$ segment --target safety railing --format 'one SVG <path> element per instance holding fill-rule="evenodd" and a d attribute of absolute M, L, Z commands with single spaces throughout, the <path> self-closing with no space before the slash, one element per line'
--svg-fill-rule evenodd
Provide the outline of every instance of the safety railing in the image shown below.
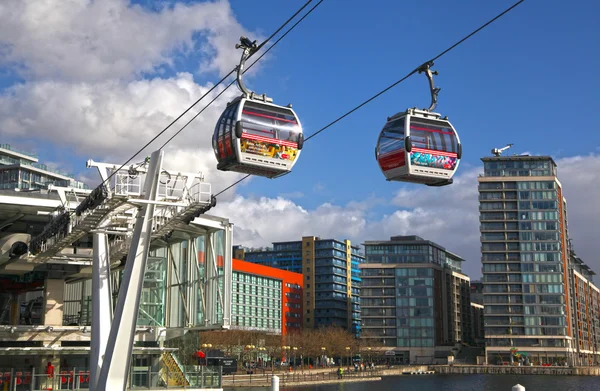
<path fill-rule="evenodd" d="M 43 371 L 34 368 L 24 369 L 0 369 L 0 391 L 35 391 L 58 390 L 89 390 L 90 374 L 89 370 L 80 370 L 75 368 L 50 375 Z M 180 385 L 170 384 L 162 379 L 162 372 L 165 368 L 155 372 L 149 367 L 132 367 L 128 386 L 128 390 L 141 390 L 178 389 L 185 388 Z M 184 387 L 194 389 L 201 388 L 222 388 L 220 367 L 183 366 L 183 373 L 190 383 Z"/>
<path fill-rule="evenodd" d="M 355 379 L 377 377 L 381 375 L 381 371 L 374 369 L 367 369 L 358 371 L 344 368 L 341 374 L 336 370 L 324 372 L 303 371 L 299 370 L 293 372 L 277 373 L 281 385 L 290 385 L 294 383 L 306 383 L 345 379 Z M 266 371 L 264 373 L 248 374 L 239 374 L 223 375 L 223 387 L 230 387 L 235 385 L 260 386 L 270 386 L 273 373 Z"/>
<path fill-rule="evenodd" d="M 131 371 L 129 389 L 133 390 L 154 389 L 175 389 L 188 388 L 192 389 L 201 388 L 222 388 L 221 375 L 220 367 L 188 366 L 182 366 L 182 372 L 177 370 L 177 375 L 182 375 L 188 380 L 185 386 L 175 382 L 169 381 L 172 377 L 168 367 L 164 367 L 157 372 L 150 367 L 133 367 Z"/>
<path fill-rule="evenodd" d="M 8 391 L 31 391 L 54 390 L 78 390 L 89 389 L 89 370 L 79 370 L 75 368 L 52 374 L 48 374 L 42 371 L 38 371 L 34 368 L 26 369 L 14 369 L 0 371 L 0 389 Z"/>

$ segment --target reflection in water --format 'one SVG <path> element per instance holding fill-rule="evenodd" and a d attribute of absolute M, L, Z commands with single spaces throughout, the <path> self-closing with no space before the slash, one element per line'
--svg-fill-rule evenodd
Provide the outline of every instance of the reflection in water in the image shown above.
<path fill-rule="evenodd" d="M 592 376 L 545 376 L 491 375 L 426 375 L 424 376 L 397 376 L 383 377 L 381 382 L 348 383 L 295 387 L 281 387 L 279 391 L 401 391 L 405 390 L 414 391 L 511 391 L 512 386 L 519 384 L 523 385 L 527 391 L 543 391 L 547 390 L 568 391 L 596 391 L 600 389 L 599 380 Z M 240 388 L 231 389 L 225 388 L 225 391 L 256 391 L 258 388 L 250 388 L 246 389 Z"/>

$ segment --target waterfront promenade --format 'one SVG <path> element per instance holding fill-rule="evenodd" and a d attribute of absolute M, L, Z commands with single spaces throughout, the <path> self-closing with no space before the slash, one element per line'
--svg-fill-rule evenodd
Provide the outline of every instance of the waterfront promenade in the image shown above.
<path fill-rule="evenodd" d="M 232 387 L 259 387 L 270 386 L 272 376 L 277 375 L 280 379 L 280 386 L 291 385 L 301 385 L 328 384 L 344 382 L 360 382 L 379 381 L 384 371 L 379 369 L 359 371 L 357 372 L 349 371 L 345 368 L 341 379 L 338 378 L 336 366 L 331 368 L 306 370 L 302 371 L 300 370 L 292 372 L 275 371 L 274 373 L 267 371 L 264 373 L 250 375 L 246 374 L 223 375 L 223 388 Z"/>
<path fill-rule="evenodd" d="M 227 375 L 223 376 L 223 388 L 238 387 L 263 387 L 270 386 L 273 374 L 279 376 L 281 386 L 290 386 L 347 383 L 380 381 L 383 377 L 404 375 L 410 372 L 422 372 L 433 371 L 438 374 L 472 375 L 476 374 L 493 375 L 531 375 L 560 376 L 600 376 L 600 367 L 512 366 L 480 365 L 411 365 L 413 366 L 376 367 L 375 369 L 356 372 L 345 369 L 342 379 L 338 379 L 337 368 L 316 369 L 291 372 L 276 371 L 272 372 L 268 371 L 254 375 L 243 374 Z"/>
<path fill-rule="evenodd" d="M 482 374 L 505 375 L 542 375 L 575 376 L 600 376 L 600 367 L 596 366 L 592 367 L 570 367 L 548 366 L 510 366 L 506 365 L 502 366 L 490 365 L 433 365 L 428 367 L 439 374 Z"/>

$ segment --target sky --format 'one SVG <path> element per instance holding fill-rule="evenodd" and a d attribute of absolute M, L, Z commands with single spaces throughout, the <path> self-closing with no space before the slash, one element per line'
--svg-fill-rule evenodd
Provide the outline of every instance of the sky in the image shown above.
<path fill-rule="evenodd" d="M 595 28 L 600 2 L 590 1 L 527 0 L 512 11 L 435 62 L 436 83 L 441 89 L 437 112 L 448 116 L 460 135 L 464 154 L 452 186 L 433 188 L 385 180 L 373 156 L 377 139 L 387 117 L 410 107 L 428 107 L 429 91 L 425 75 L 415 75 L 306 143 L 293 172 L 278 179 L 250 178 L 219 197 L 218 204 L 210 213 L 229 218 L 234 224 L 234 243 L 250 247 L 266 246 L 275 241 L 298 240 L 305 234 L 360 242 L 414 234 L 436 242 L 466 259 L 463 270 L 474 279 L 481 275 L 477 190 L 477 175 L 482 172 L 481 157 L 490 155 L 490 149 L 514 143 L 509 153 L 549 155 L 555 159 L 568 204 L 570 234 L 578 254 L 600 273 L 595 243 L 600 234 L 600 134 L 591 114 L 598 106 L 600 55 L 600 29 Z M 303 4 L 304 0 L 208 1 L 47 0 L 32 2 L 5 0 L 0 3 L 0 141 L 38 154 L 42 162 L 69 172 L 92 186 L 100 183 L 96 172 L 85 167 L 87 159 L 121 164 L 237 65 L 241 51 L 234 49 L 241 34 L 262 42 Z M 488 1 L 475 0 L 414 2 L 338 0 L 326 0 L 244 76 L 247 86 L 283 105 L 292 103 L 308 136 L 418 67 L 514 3 L 506 0 Z M 203 172 L 215 193 L 241 178 L 240 174 L 218 171 L 210 142 L 215 123 L 227 102 L 240 93 L 232 87 L 165 148 L 166 169 Z M 221 86 L 133 161 L 140 161 L 160 146 L 225 86 Z"/>

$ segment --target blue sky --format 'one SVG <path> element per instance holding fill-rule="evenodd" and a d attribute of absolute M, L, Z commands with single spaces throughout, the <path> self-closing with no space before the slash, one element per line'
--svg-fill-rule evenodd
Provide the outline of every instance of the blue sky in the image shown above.
<path fill-rule="evenodd" d="M 436 85 L 442 88 L 436 111 L 449 117 L 459 133 L 464 149 L 456 183 L 450 187 L 423 190 L 417 185 L 386 182 L 374 159 L 374 147 L 386 117 L 412 106 L 425 107 L 430 103 L 426 77 L 418 74 L 308 142 L 291 174 L 275 180 L 252 178 L 231 191 L 216 210 L 235 221 L 237 244 L 256 245 L 312 234 L 362 241 L 415 232 L 468 258 L 468 273 L 479 274 L 476 192 L 476 172 L 492 148 L 514 142 L 513 153 L 549 154 L 563 163 L 568 174 L 582 165 L 599 163 L 600 136 L 589 119 L 597 106 L 600 86 L 597 19 L 600 3 L 592 1 L 573 2 L 528 0 L 436 62 Z M 171 1 L 176 10 L 165 9 L 165 1 L 136 1 L 133 7 L 124 0 L 109 0 L 106 6 L 82 2 L 71 8 L 56 5 L 50 10 L 58 27 L 33 21 L 29 16 L 43 6 L 12 2 L 15 17 L 0 26 L 0 134 L 4 141 L 38 152 L 41 161 L 52 163 L 94 182 L 97 178 L 84 167 L 88 158 L 120 163 L 235 65 L 240 53 L 231 48 L 242 33 L 253 39 L 268 36 L 305 1 L 232 0 L 211 6 L 197 1 Z M 506 8 L 514 2 L 480 0 L 409 2 L 375 0 L 368 2 L 327 0 L 290 34 L 246 77 L 247 85 L 259 93 L 265 92 L 280 104 L 292 103 L 309 135 L 428 60 Z M 217 192 L 240 176 L 218 172 L 208 142 L 212 124 L 224 106 L 222 101 L 173 142 L 175 163 L 202 166 Z M 592 214 L 574 209 L 573 233 L 589 239 L 579 241 L 584 254 L 593 255 Z M 572 198 L 596 190 L 578 187 L 596 181 L 569 174 Z M 590 164 L 576 157 L 591 157 Z M 470 228 L 463 233 L 460 228 L 467 223 Z"/>
<path fill-rule="evenodd" d="M 589 128 L 588 120 L 574 112 L 588 113 L 593 111 L 598 102 L 595 95 L 600 85 L 600 78 L 592 71 L 600 66 L 600 56 L 591 49 L 600 39 L 600 30 L 595 27 L 595 17 L 600 11 L 600 3 L 590 1 L 577 6 L 558 1 L 526 2 L 436 62 L 435 67 L 440 73 L 435 82 L 442 88 L 437 110 L 450 118 L 459 132 L 464 150 L 460 168 L 481 166 L 480 157 L 488 155 L 491 148 L 513 143 L 515 153 L 528 151 L 557 157 L 593 153 L 600 144 L 600 135 Z M 267 91 L 282 103 L 292 102 L 310 134 L 363 100 L 403 76 L 422 62 L 438 53 L 510 5 L 509 1 L 414 2 L 371 1 L 368 7 L 342 6 L 339 1 L 326 2 L 276 50 L 276 59 L 267 65 L 268 71 L 251 81 L 262 91 Z M 429 102 L 427 83 L 424 75 L 416 75 L 388 93 L 310 141 L 293 173 L 270 185 L 269 180 L 256 180 L 240 192 L 274 195 L 293 189 L 307 193 L 306 206 L 314 206 L 329 200 L 342 203 L 374 193 L 383 197 L 401 186 L 418 186 L 386 182 L 375 163 L 373 149 L 386 116 L 416 105 L 424 108 Z M 286 2 L 286 10 L 275 7 L 282 2 L 262 2 L 261 6 L 243 7 L 248 2 L 238 1 L 231 4 L 243 23 L 259 28 L 273 23 L 264 22 L 264 9 L 275 9 L 279 21 L 291 12 L 293 2 Z M 566 134 L 577 131 L 586 134 L 585 142 L 578 142 Z M 327 191 L 312 193 L 313 183 L 323 184 Z"/>

